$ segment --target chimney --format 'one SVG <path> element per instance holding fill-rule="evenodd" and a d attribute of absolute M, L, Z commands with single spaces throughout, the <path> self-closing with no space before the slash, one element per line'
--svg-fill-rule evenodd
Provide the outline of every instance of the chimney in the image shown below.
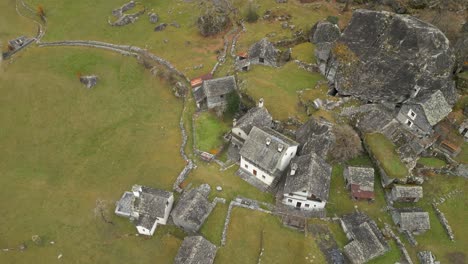
<path fill-rule="evenodd" d="M 237 119 L 235 117 L 232 122 L 233 122 L 233 127 L 235 127 L 237 123 Z"/>
<path fill-rule="evenodd" d="M 271 138 L 267 138 L 266 140 L 266 144 L 268 147 L 271 143 Z"/>
<path fill-rule="evenodd" d="M 290 175 L 294 176 L 298 168 L 298 167 L 297 163 L 292 163 L 291 168 Z"/>
<path fill-rule="evenodd" d="M 278 147 L 278 152 L 282 152 L 284 148 L 285 147 L 281 144 L 279 144 Z"/>
<path fill-rule="evenodd" d="M 264 99 L 262 98 L 260 98 L 258 103 L 258 107 L 261 108 L 264 106 Z"/>
<path fill-rule="evenodd" d="M 140 197 L 140 193 L 142 190 L 141 186 L 139 185 L 134 185 L 132 188 L 132 190 L 134 197 L 138 197 L 136 198 Z"/>

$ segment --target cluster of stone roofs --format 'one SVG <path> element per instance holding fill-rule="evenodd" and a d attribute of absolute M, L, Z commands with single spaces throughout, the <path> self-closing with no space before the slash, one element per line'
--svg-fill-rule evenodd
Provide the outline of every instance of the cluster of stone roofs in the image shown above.
<path fill-rule="evenodd" d="M 184 192 L 174 207 L 174 197 L 172 192 L 138 185 L 134 185 L 131 192 L 125 192 L 116 204 L 115 213 L 120 216 L 128 218 L 133 222 L 137 229 L 138 233 L 143 235 L 152 236 L 156 230 L 158 225 L 165 225 L 171 221 L 177 226 L 193 236 L 186 237 L 181 246 L 175 259 L 175 263 L 181 264 L 202 263 L 212 264 L 216 255 L 217 247 L 203 237 L 195 235 L 199 230 L 213 209 L 215 205 L 208 200 L 208 196 L 211 190 L 210 186 L 205 183 L 196 188 L 192 188 Z"/>

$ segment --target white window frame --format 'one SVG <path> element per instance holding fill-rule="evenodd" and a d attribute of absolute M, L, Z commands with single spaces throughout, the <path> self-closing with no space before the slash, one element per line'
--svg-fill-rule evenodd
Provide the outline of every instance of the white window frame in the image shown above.
<path fill-rule="evenodd" d="M 415 120 L 415 119 L 417 115 L 412 109 L 410 109 L 407 115 L 408 115 L 408 116 L 411 120 Z"/>
<path fill-rule="evenodd" d="M 411 128 L 413 126 L 413 122 L 411 120 L 407 119 L 405 123 L 405 124 Z"/>

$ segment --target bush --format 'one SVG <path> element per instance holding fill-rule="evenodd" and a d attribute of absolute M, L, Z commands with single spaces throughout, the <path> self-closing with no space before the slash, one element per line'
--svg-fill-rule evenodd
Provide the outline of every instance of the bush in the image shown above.
<path fill-rule="evenodd" d="M 335 126 L 334 131 L 336 139 L 334 144 L 330 152 L 331 154 L 331 158 L 335 161 L 339 162 L 343 162 L 357 157 L 361 154 L 363 150 L 360 138 L 353 128 L 348 125 L 344 125 L 342 126 Z"/>
<path fill-rule="evenodd" d="M 258 12 L 257 14 L 257 9 L 251 2 L 248 7 L 246 12 L 245 19 L 248 23 L 253 23 L 257 21 L 259 17 Z"/>
<path fill-rule="evenodd" d="M 227 101 L 227 106 L 225 112 L 226 116 L 232 117 L 239 111 L 240 103 L 240 98 L 237 92 L 235 91 L 233 91 L 228 94 L 226 99 Z"/>
<path fill-rule="evenodd" d="M 328 16 L 326 20 L 329 22 L 334 24 L 337 25 L 339 21 L 339 18 L 335 16 Z"/>

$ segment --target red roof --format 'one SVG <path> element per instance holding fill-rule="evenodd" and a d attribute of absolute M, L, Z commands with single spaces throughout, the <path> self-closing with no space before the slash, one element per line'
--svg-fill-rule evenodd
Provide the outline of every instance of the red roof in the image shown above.
<path fill-rule="evenodd" d="M 192 79 L 191 82 L 191 87 L 194 88 L 198 87 L 198 86 L 202 85 L 203 81 L 205 80 L 209 80 L 213 78 L 212 74 L 210 73 L 203 75 L 197 78 Z"/>
<path fill-rule="evenodd" d="M 367 191 L 361 190 L 359 185 L 355 184 L 351 184 L 351 193 L 354 198 L 359 199 L 374 199 L 374 192 L 372 191 Z"/>
<path fill-rule="evenodd" d="M 248 57 L 248 53 L 246 52 L 241 52 L 236 55 L 239 57 L 247 58 Z"/>

